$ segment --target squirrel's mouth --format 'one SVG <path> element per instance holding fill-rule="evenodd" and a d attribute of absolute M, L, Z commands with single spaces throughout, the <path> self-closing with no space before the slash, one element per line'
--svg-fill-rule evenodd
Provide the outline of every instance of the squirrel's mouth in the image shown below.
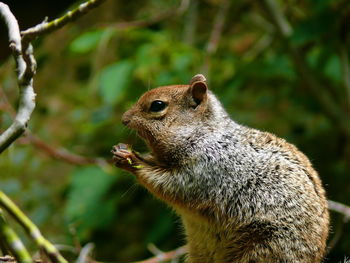
<path fill-rule="evenodd" d="M 146 142 L 146 144 L 150 145 L 150 143 L 151 145 L 153 141 L 154 143 L 154 139 L 151 134 L 150 134 L 143 130 L 137 130 L 137 135 Z"/>
<path fill-rule="evenodd" d="M 145 132 L 141 130 L 137 130 L 137 135 L 143 139 L 147 141 L 148 141 L 148 137 L 146 133 L 147 132 Z"/>

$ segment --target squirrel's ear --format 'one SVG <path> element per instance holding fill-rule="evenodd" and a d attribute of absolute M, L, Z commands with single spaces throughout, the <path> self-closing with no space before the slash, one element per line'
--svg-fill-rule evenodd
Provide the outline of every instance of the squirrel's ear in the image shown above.
<path fill-rule="evenodd" d="M 191 94 L 193 99 L 196 103 L 198 105 L 205 100 L 206 100 L 207 96 L 207 89 L 206 78 L 201 74 L 197 74 L 192 78 L 190 82 L 190 86 Z"/>
<path fill-rule="evenodd" d="M 206 79 L 204 75 L 200 74 L 195 74 L 197 75 L 193 76 L 190 82 L 191 87 L 194 82 L 199 82 L 197 81 L 205 82 L 206 84 Z"/>

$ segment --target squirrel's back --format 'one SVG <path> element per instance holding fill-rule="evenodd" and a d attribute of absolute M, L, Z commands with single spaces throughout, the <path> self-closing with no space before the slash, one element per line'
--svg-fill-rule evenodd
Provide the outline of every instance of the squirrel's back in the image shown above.
<path fill-rule="evenodd" d="M 190 248 L 190 262 L 230 262 L 241 263 L 256 262 L 273 263 L 277 262 L 310 263 L 320 262 L 324 255 L 328 233 L 329 216 L 327 202 L 324 189 L 318 176 L 307 157 L 293 145 L 270 133 L 260 131 L 239 125 L 229 120 L 210 132 L 203 128 L 196 132 L 195 137 L 191 137 L 192 146 L 184 151 L 190 152 L 181 167 L 173 169 L 172 176 L 179 174 L 192 175 L 185 180 L 186 188 L 182 195 L 186 196 L 189 205 L 185 207 L 174 205 L 178 212 L 182 216 L 187 235 Z M 190 177 L 196 178 L 195 185 Z M 208 255 L 207 251 L 213 251 L 212 255 Z"/>

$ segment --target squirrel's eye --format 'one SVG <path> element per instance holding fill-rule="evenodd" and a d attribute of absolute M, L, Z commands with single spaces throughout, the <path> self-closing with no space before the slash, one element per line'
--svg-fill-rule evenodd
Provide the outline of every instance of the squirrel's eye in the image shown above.
<path fill-rule="evenodd" d="M 163 110 L 167 105 L 165 102 L 158 100 L 156 100 L 152 102 L 150 107 L 150 111 L 153 112 L 159 112 Z"/>

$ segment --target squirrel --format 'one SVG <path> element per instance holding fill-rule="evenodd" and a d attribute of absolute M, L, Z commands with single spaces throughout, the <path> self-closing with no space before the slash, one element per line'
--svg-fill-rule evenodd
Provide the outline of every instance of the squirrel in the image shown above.
<path fill-rule="evenodd" d="M 136 104 L 122 116 L 122 123 L 137 132 L 152 151 L 148 156 L 143 156 L 132 150 L 130 146 L 121 143 L 113 147 L 112 152 L 115 165 L 134 174 L 139 182 L 154 195 L 168 204 L 180 215 L 185 229 L 188 249 L 187 263 L 319 263 L 324 257 L 329 226 L 329 214 L 325 191 L 316 171 L 306 156 L 293 145 L 274 135 L 241 125 L 231 119 L 215 95 L 208 89 L 206 78 L 200 73 L 193 77 L 188 85 L 174 85 L 158 87 L 143 94 Z"/>

